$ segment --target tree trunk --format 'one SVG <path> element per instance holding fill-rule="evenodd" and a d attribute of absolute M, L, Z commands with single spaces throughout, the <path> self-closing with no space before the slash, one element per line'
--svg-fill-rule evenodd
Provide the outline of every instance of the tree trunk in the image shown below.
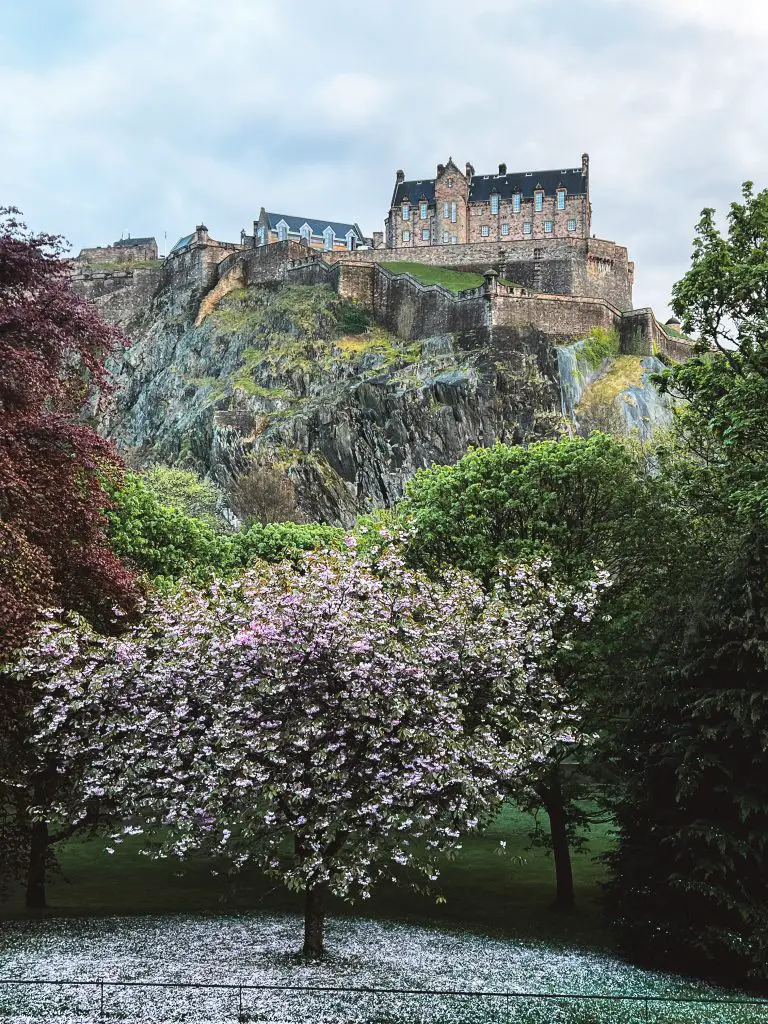
<path fill-rule="evenodd" d="M 45 883 L 47 855 L 49 838 L 47 821 L 37 821 L 32 823 L 31 832 L 28 878 L 26 894 L 26 907 L 36 909 L 43 909 L 47 907 L 46 900 Z"/>
<path fill-rule="evenodd" d="M 545 806 L 550 822 L 550 829 L 556 876 L 556 895 L 553 906 L 561 910 L 569 910 L 574 907 L 575 901 L 573 877 L 567 829 L 567 816 L 559 785 L 555 785 L 550 789 Z"/>
<path fill-rule="evenodd" d="M 303 955 L 307 957 L 321 957 L 324 953 L 323 936 L 325 913 L 325 886 L 308 886 L 305 895 L 305 919 Z"/>

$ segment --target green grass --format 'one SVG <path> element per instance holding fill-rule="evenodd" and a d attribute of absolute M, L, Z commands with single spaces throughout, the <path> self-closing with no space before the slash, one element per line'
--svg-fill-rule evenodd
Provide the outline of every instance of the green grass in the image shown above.
<path fill-rule="evenodd" d="M 598 910 L 599 882 L 605 878 L 605 870 L 593 857 L 607 848 L 610 841 L 605 828 L 595 829 L 588 853 L 573 855 L 578 907 L 567 915 L 550 909 L 554 891 L 553 861 L 539 848 L 530 849 L 528 835 L 534 819 L 508 805 L 485 833 L 468 838 L 455 860 L 446 861 L 433 893 L 420 894 L 404 887 L 382 886 L 369 901 L 352 905 L 337 902 L 329 908 L 332 914 L 354 914 L 386 919 L 439 921 L 488 933 L 506 935 L 558 944 L 610 948 L 611 942 Z M 247 910 L 300 911 L 302 899 L 254 870 L 242 872 L 233 882 L 222 873 L 212 877 L 210 869 L 224 867 L 200 856 L 180 865 L 176 860 L 154 860 L 140 855 L 138 839 L 127 840 L 112 856 L 104 853 L 105 839 L 71 840 L 61 851 L 61 873 L 47 887 L 51 914 L 84 915 L 147 913 L 228 913 Z M 25 910 L 20 889 L 3 909 L 13 917 L 35 916 Z M 506 840 L 504 855 L 500 856 L 499 840 Z"/>
<path fill-rule="evenodd" d="M 421 283 L 426 285 L 437 284 L 455 293 L 465 290 L 480 287 L 483 283 L 483 278 L 481 274 L 454 271 L 441 267 L 427 265 L 415 262 L 393 261 L 380 264 L 394 274 L 409 274 Z"/>

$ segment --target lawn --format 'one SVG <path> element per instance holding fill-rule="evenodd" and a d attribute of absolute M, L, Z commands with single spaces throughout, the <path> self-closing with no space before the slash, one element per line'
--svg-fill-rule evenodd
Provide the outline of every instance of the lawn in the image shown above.
<path fill-rule="evenodd" d="M 508 804 L 487 832 L 467 838 L 455 860 L 445 861 L 439 882 L 430 896 L 399 887 L 383 887 L 365 904 L 331 906 L 331 915 L 354 914 L 386 919 L 425 920 L 457 924 L 487 933 L 606 948 L 611 943 L 598 911 L 599 883 L 605 871 L 593 856 L 606 850 L 609 840 L 604 827 L 594 833 L 589 852 L 573 857 L 578 906 L 571 914 L 561 914 L 549 908 L 555 891 L 552 860 L 539 848 L 529 849 L 533 818 Z M 171 860 L 154 860 L 140 855 L 137 837 L 118 847 L 112 856 L 104 852 L 104 839 L 73 839 L 60 850 L 61 872 L 47 888 L 51 914 L 82 915 L 153 913 L 227 913 L 251 910 L 299 911 L 301 899 L 255 871 L 245 871 L 232 882 L 218 864 L 201 857 L 191 859 L 183 865 Z M 15 918 L 28 916 L 19 891 L 5 911 Z"/>
<path fill-rule="evenodd" d="M 456 293 L 481 286 L 484 280 L 481 274 L 454 271 L 442 267 L 426 265 L 418 262 L 393 261 L 380 264 L 394 274 L 409 274 L 421 283 L 427 285 L 440 285 L 452 292 Z"/>

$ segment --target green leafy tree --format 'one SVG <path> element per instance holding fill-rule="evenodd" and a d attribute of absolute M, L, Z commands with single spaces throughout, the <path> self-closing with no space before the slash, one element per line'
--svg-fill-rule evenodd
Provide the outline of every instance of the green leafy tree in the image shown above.
<path fill-rule="evenodd" d="M 203 479 L 197 474 L 191 471 L 161 465 L 150 468 L 142 474 L 146 487 L 162 504 L 173 507 L 187 516 L 202 520 L 219 529 L 225 525 L 220 513 L 224 500 L 223 492 L 211 481 Z"/>
<path fill-rule="evenodd" d="M 532 445 L 527 449 L 502 445 L 471 451 L 454 466 L 438 467 L 417 474 L 400 509 L 411 520 L 415 534 L 411 543 L 411 558 L 437 572 L 451 564 L 476 574 L 491 587 L 500 560 L 525 561 L 533 557 L 549 557 L 554 575 L 572 584 L 589 578 L 597 561 L 604 566 L 614 584 L 601 600 L 602 614 L 558 650 L 555 672 L 566 691 L 585 702 L 586 713 L 579 730 L 565 736 L 550 748 L 546 761 L 517 798 L 530 807 L 544 806 L 548 814 L 557 881 L 556 905 L 568 909 L 574 902 L 570 849 L 587 823 L 581 801 L 597 794 L 592 737 L 623 712 L 621 699 L 628 656 L 643 649 L 645 630 L 643 607 L 662 575 L 675 521 L 667 515 L 664 482 L 649 475 L 641 461 L 625 444 L 597 432 L 587 439 L 571 438 Z"/>
<path fill-rule="evenodd" d="M 766 462 L 768 407 L 768 190 L 756 194 L 747 182 L 740 202 L 731 206 L 725 235 L 717 227 L 713 210 L 704 210 L 696 231 L 691 268 L 675 287 L 673 306 L 687 332 L 698 332 L 700 355 L 663 375 L 662 386 L 688 400 L 678 419 L 678 438 L 687 457 L 671 467 L 679 502 L 685 506 L 697 541 L 676 591 L 657 595 L 668 612 L 644 683 L 633 691 L 635 714 L 617 739 L 616 758 L 625 779 L 625 798 L 618 804 L 619 842 L 613 861 L 612 910 L 625 942 L 647 957 L 729 977 L 768 977 L 768 878 L 765 872 L 768 837 L 768 784 L 764 767 L 768 717 L 768 471 Z"/>

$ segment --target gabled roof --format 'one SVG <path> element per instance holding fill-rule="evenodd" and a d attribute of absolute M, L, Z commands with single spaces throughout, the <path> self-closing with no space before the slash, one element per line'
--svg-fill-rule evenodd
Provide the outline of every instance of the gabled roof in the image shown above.
<path fill-rule="evenodd" d="M 170 250 L 169 254 L 185 248 L 191 243 L 195 236 L 194 232 L 186 236 L 184 236 L 178 240 Z"/>
<path fill-rule="evenodd" d="M 282 221 L 286 223 L 290 233 L 299 234 L 302 227 L 307 223 L 314 235 L 321 237 L 324 231 L 330 226 L 336 238 L 344 238 L 350 231 L 358 240 L 363 241 L 363 235 L 357 223 L 347 223 L 331 221 L 325 221 L 317 219 L 267 212 L 268 223 L 271 230 L 277 230 L 278 224 Z"/>
<path fill-rule="evenodd" d="M 132 247 L 146 246 L 156 242 L 155 237 L 148 237 L 130 238 L 125 239 L 121 239 L 113 243 L 113 247 L 121 247 L 125 248 Z"/>
<path fill-rule="evenodd" d="M 503 198 L 510 198 L 516 191 L 521 193 L 524 199 L 532 199 L 536 188 L 540 186 L 548 196 L 554 195 L 559 186 L 564 187 L 570 195 L 585 195 L 588 186 L 580 166 L 579 168 L 526 172 L 517 172 L 505 174 L 473 175 L 470 180 L 469 202 L 486 202 L 494 190 Z M 393 205 L 398 206 L 406 199 L 414 203 L 426 200 L 432 206 L 435 201 L 435 179 L 400 182 L 394 192 Z"/>

